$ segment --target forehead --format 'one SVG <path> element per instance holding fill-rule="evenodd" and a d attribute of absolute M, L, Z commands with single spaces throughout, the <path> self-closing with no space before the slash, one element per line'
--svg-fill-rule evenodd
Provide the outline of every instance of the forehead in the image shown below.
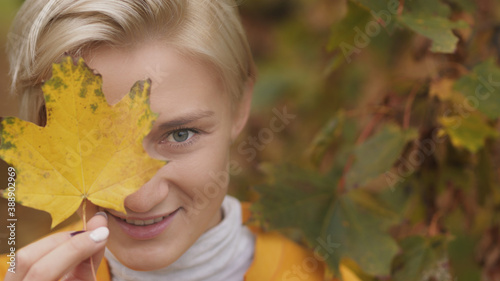
<path fill-rule="evenodd" d="M 213 110 L 214 105 L 230 106 L 230 98 L 225 94 L 221 83 L 212 67 L 202 61 L 182 55 L 177 49 L 165 45 L 160 42 L 150 42 L 125 48 L 118 48 L 110 46 L 102 46 L 92 51 L 86 58 L 88 65 L 103 76 L 103 90 L 109 104 L 115 104 L 127 93 L 137 80 L 152 79 L 151 106 L 153 111 L 159 113 L 186 110 L 191 107 L 197 107 L 201 110 Z"/>

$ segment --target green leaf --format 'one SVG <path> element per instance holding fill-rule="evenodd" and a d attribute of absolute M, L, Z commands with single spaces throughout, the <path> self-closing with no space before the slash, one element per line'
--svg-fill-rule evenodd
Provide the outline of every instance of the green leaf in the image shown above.
<path fill-rule="evenodd" d="M 499 133 L 489 125 L 477 114 L 472 113 L 466 119 L 459 116 L 445 117 L 441 117 L 438 121 L 443 127 L 444 132 L 449 136 L 454 147 L 460 148 L 464 148 L 473 153 L 475 153 L 484 146 L 487 139 L 492 137 L 494 138 L 498 137 Z"/>
<path fill-rule="evenodd" d="M 252 206 L 252 211 L 260 220 L 264 222 L 266 227 L 270 229 L 279 229 L 296 228 L 301 230 L 310 245 L 314 245 L 322 227 L 325 214 L 334 198 L 335 194 L 336 182 L 314 172 L 306 171 L 296 167 L 290 166 L 275 167 L 271 172 L 273 178 L 271 183 L 254 187 L 260 195 L 260 199 Z"/>
<path fill-rule="evenodd" d="M 339 22 L 333 25 L 327 49 L 330 51 L 333 51 L 342 44 L 347 44 L 360 48 L 361 46 L 356 46 L 355 40 L 356 32 L 355 28 L 364 28 L 369 21 L 373 19 L 369 12 L 355 4 L 348 3 L 349 12 L 346 17 Z"/>
<path fill-rule="evenodd" d="M 399 219 L 403 219 L 408 208 L 410 207 L 409 204 L 410 197 L 416 193 L 412 193 L 412 189 L 415 186 L 412 184 L 412 180 L 408 180 L 401 183 L 398 183 L 391 188 L 387 188 L 378 193 L 377 197 L 380 202 L 380 205 L 382 205 L 389 210 L 397 214 Z"/>
<path fill-rule="evenodd" d="M 403 239 L 400 244 L 402 248 L 402 254 L 397 257 L 394 262 L 394 267 L 395 271 L 393 277 L 395 281 L 447 280 L 451 280 L 451 275 L 447 267 L 448 263 L 447 252 L 446 247 L 448 242 L 448 238 L 441 236 L 430 237 L 414 236 Z"/>
<path fill-rule="evenodd" d="M 330 213 L 332 215 L 325 220 L 325 229 L 320 239 L 340 244 L 340 247 L 326 259 L 327 263 L 336 273 L 342 258 L 346 257 L 351 259 L 357 263 L 364 272 L 373 275 L 386 276 L 390 274 L 390 269 L 391 261 L 398 251 L 398 246 L 392 237 L 387 233 L 387 229 L 393 221 L 379 214 L 361 206 L 356 202 L 357 192 L 363 191 L 352 191 L 337 200 Z"/>
<path fill-rule="evenodd" d="M 404 14 L 410 14 L 414 16 L 430 16 L 447 18 L 451 15 L 451 10 L 449 6 L 438 0 L 416 0 L 412 1 L 405 1 L 404 5 Z"/>
<path fill-rule="evenodd" d="M 398 219 L 398 215 L 390 209 L 385 207 L 382 200 L 363 190 L 353 190 L 336 200 L 336 180 L 296 167 L 284 166 L 271 169 L 271 180 L 268 184 L 255 187 L 261 196 L 252 208 L 253 214 L 270 229 L 286 230 L 295 229 L 301 230 L 308 243 L 326 262 L 334 272 L 339 273 L 339 265 L 342 259 L 348 258 L 356 262 L 365 273 L 377 275 L 389 275 L 391 261 L 398 251 L 398 246 L 391 236 L 385 230 Z"/>
<path fill-rule="evenodd" d="M 398 19 L 412 30 L 432 40 L 432 45 L 430 50 L 433 52 L 444 53 L 454 53 L 456 49 L 456 45 L 458 42 L 458 38 L 453 34 L 452 29 L 468 27 L 464 21 L 452 22 L 445 18 L 422 16 L 403 15 Z"/>
<path fill-rule="evenodd" d="M 307 153 L 311 160 L 314 165 L 318 166 L 323 158 L 329 146 L 337 139 L 341 136 L 344 125 L 345 119 L 344 111 L 340 111 L 327 122 L 316 136 L 307 151 Z"/>
<path fill-rule="evenodd" d="M 469 74 L 464 76 L 457 81 L 454 86 L 454 90 L 455 90 L 463 94 L 467 99 L 467 106 L 475 108 L 490 118 L 493 119 L 500 117 L 500 91 L 498 87 L 500 86 L 500 69 L 496 64 L 492 58 L 474 67 L 473 71 Z"/>
<path fill-rule="evenodd" d="M 377 196 L 368 192 L 368 191 L 357 189 L 359 190 L 353 190 L 349 192 L 349 197 L 360 207 L 368 211 L 372 214 L 381 217 L 383 217 L 385 222 L 389 224 L 395 223 L 399 218 L 399 214 L 393 209 L 389 208 L 390 205 L 386 204 L 383 200 L 383 192 L 377 193 Z M 389 192 L 394 193 L 393 190 Z"/>
<path fill-rule="evenodd" d="M 396 19 L 398 11 L 400 4 L 400 0 L 350 0 L 367 10 L 368 10 L 371 15 L 371 21 L 377 22 L 379 24 L 389 33 L 392 34 L 393 32 L 398 26 Z M 361 26 L 365 28 L 365 25 Z"/>
<path fill-rule="evenodd" d="M 356 160 L 346 176 L 346 186 L 350 188 L 364 185 L 370 180 L 382 174 L 390 169 L 401 155 L 403 150 L 407 143 L 417 137 L 417 133 L 414 129 L 402 130 L 398 126 L 392 125 L 387 125 L 378 133 L 356 148 L 354 153 Z"/>
<path fill-rule="evenodd" d="M 469 27 L 467 23 L 463 21 L 453 22 L 448 19 L 450 12 L 449 7 L 438 1 L 432 0 L 422 0 L 418 1 L 406 1 L 404 13 L 399 17 L 399 21 L 415 32 L 420 34 L 432 40 L 431 52 L 450 53 L 455 52 L 457 41 L 458 43 L 458 38 L 453 34 L 452 29 L 463 28 Z"/>

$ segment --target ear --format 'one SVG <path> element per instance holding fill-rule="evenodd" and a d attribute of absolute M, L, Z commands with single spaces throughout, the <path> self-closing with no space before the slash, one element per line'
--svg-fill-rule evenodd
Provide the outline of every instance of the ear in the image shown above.
<path fill-rule="evenodd" d="M 250 113 L 251 106 L 254 87 L 255 79 L 249 78 L 246 83 L 245 88 L 243 92 L 243 95 L 239 101 L 238 101 L 233 110 L 233 122 L 231 136 L 231 141 L 234 142 L 246 124 Z"/>

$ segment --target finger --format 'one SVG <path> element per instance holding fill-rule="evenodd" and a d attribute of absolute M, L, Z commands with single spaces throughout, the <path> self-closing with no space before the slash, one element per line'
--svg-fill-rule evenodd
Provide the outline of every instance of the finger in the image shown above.
<path fill-rule="evenodd" d="M 51 235 L 29 245 L 24 247 L 16 252 L 16 258 L 17 266 L 15 274 L 7 274 L 5 280 L 13 281 L 18 280 L 23 280 L 25 275 L 33 264 L 45 255 L 51 251 L 55 248 L 71 238 L 70 232 L 62 232 Z"/>
<path fill-rule="evenodd" d="M 107 226 L 107 222 L 108 218 L 106 213 L 104 212 L 97 212 L 99 213 L 95 213 L 93 217 L 87 222 L 87 230 L 90 231 L 91 231 L 98 228 L 102 226 Z"/>
<path fill-rule="evenodd" d="M 50 281 L 57 280 L 72 268 L 79 264 L 86 259 L 104 249 L 109 233 L 108 227 L 100 227 L 95 230 L 83 233 L 72 238 L 66 241 L 61 245 L 43 257 L 37 262 L 31 266 L 25 277 L 25 280 L 29 280 Z M 88 276 L 77 277 L 81 280 L 94 280 L 90 273 Z M 91 279 L 88 279 L 89 275 Z"/>
<path fill-rule="evenodd" d="M 67 231 L 53 234 L 26 246 L 16 252 L 16 260 L 18 265 L 16 269 L 16 274 L 9 274 L 12 275 L 16 275 L 15 277 L 20 279 L 11 279 L 15 276 L 8 276 L 9 280 L 21 280 L 28 271 L 33 264 L 44 256 L 63 243 L 71 238 L 70 232 Z M 107 215 L 103 212 L 99 212 L 89 220 L 87 226 L 89 230 L 93 230 L 101 226 L 107 226 Z"/>
<path fill-rule="evenodd" d="M 26 246 L 16 252 L 16 256 L 17 266 L 15 274 L 11 273 L 5 276 L 5 280 L 11 281 L 22 280 L 33 264 L 44 256 L 63 243 L 71 238 L 70 232 L 66 231 L 50 235 L 44 238 Z M 87 227 L 89 230 L 93 230 L 101 226 L 107 226 L 107 215 L 103 212 L 98 212 L 88 222 Z"/>
<path fill-rule="evenodd" d="M 90 258 L 86 259 L 75 267 L 70 270 L 64 277 L 62 280 L 83 280 L 92 278 L 92 264 L 96 273 L 99 266 L 104 255 L 105 248 L 99 251 Z M 89 231 L 90 231 L 102 226 L 107 226 L 107 215 L 103 212 L 98 212 L 87 224 Z"/>

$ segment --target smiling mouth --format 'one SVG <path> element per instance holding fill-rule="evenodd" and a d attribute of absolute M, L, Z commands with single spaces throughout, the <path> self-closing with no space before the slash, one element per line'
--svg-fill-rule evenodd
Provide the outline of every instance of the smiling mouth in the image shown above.
<path fill-rule="evenodd" d="M 169 216 L 163 216 L 165 217 L 160 217 L 155 219 L 145 220 L 136 220 L 126 219 L 118 218 L 121 220 L 129 224 L 135 225 L 138 226 L 145 226 L 154 224 L 159 222 Z"/>
<path fill-rule="evenodd" d="M 117 219 L 127 223 L 128 224 L 136 226 L 147 226 L 155 224 L 160 222 L 167 218 L 168 218 L 173 215 L 178 211 L 176 209 L 175 211 L 171 213 L 168 215 L 160 217 L 153 219 L 143 220 L 131 219 L 127 219 L 119 217 L 112 215 Z"/>

